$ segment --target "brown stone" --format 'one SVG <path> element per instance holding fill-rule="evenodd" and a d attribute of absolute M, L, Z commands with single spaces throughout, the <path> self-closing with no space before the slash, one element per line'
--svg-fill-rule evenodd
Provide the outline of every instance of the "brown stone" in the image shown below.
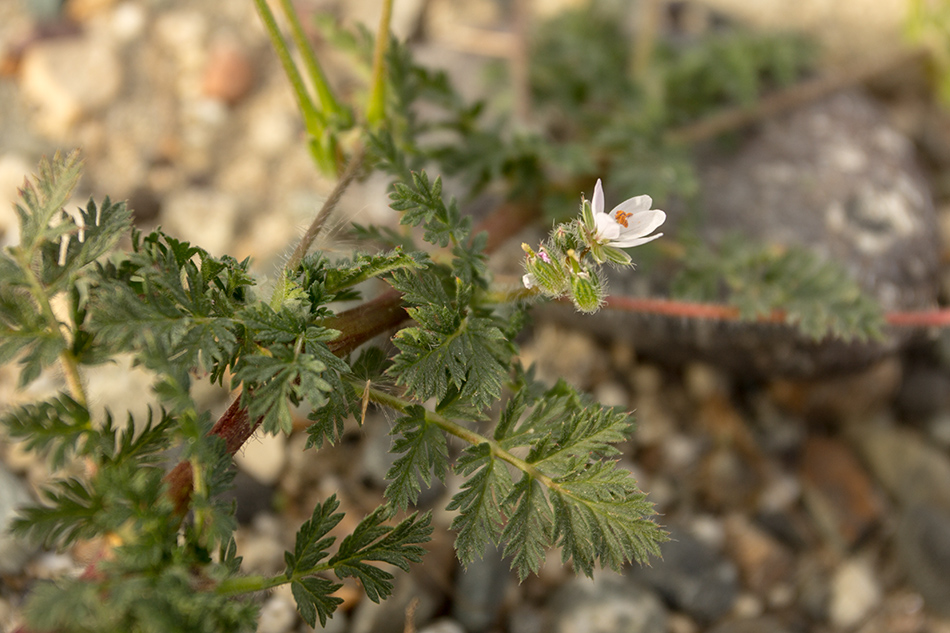
<path fill-rule="evenodd" d="M 208 97 L 232 105 L 240 101 L 249 92 L 253 85 L 254 73 L 253 65 L 247 55 L 233 44 L 219 44 L 210 51 L 202 82 L 202 93 Z"/>
<path fill-rule="evenodd" d="M 845 548 L 855 547 L 877 524 L 882 514 L 882 502 L 865 471 L 849 449 L 835 438 L 812 437 L 806 443 L 801 466 L 801 475 L 806 503 L 820 528 L 835 545 Z"/>
<path fill-rule="evenodd" d="M 725 524 L 728 551 L 739 568 L 743 581 L 747 588 L 758 594 L 763 594 L 780 582 L 789 580 L 793 567 L 792 554 L 780 543 L 766 532 L 752 523 L 742 515 L 734 514 L 727 518 Z"/>

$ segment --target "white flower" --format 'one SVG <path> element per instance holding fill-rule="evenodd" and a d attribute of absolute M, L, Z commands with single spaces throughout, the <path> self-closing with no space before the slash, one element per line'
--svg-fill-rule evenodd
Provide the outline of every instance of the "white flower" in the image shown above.
<path fill-rule="evenodd" d="M 523 276 L 522 281 L 526 289 L 531 289 L 538 286 L 537 279 L 532 273 L 528 273 Z"/>
<path fill-rule="evenodd" d="M 652 209 L 652 198 L 647 195 L 637 196 L 626 200 L 618 205 L 608 214 L 604 212 L 604 197 L 601 180 L 597 179 L 591 203 L 594 226 L 592 238 L 599 244 L 619 248 L 628 248 L 641 245 L 661 237 L 662 233 L 649 235 L 666 221 L 665 211 Z"/>

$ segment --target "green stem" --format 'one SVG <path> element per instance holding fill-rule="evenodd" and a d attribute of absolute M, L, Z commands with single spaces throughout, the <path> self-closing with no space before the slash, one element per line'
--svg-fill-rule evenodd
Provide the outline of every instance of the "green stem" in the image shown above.
<path fill-rule="evenodd" d="M 297 12 L 290 0 L 280 0 L 283 11 L 290 25 L 292 38 L 300 53 L 316 92 L 324 115 L 326 119 L 344 114 L 344 111 L 334 94 L 308 40 L 301 25 Z"/>
<path fill-rule="evenodd" d="M 326 120 L 322 113 L 318 111 L 308 93 L 302 77 L 294 61 L 266 0 L 254 0 L 256 6 L 263 22 L 274 49 L 290 82 L 303 116 L 306 129 L 313 138 L 320 139 L 326 127 Z"/>
<path fill-rule="evenodd" d="M 540 471 L 533 465 L 517 457 L 505 449 L 495 440 L 477 433 L 437 413 L 426 410 L 425 415 L 426 421 L 436 425 L 444 431 L 473 445 L 487 444 L 490 448 L 491 454 L 537 480 L 548 488 L 574 497 L 552 479 Z M 404 414 L 412 403 L 408 401 L 388 393 L 375 389 L 357 381 L 350 381 L 360 396 L 367 392 L 371 401 L 390 408 Z"/>
<path fill-rule="evenodd" d="M 60 352 L 59 357 L 64 373 L 65 378 L 71 397 L 84 407 L 87 407 L 87 398 L 76 358 L 70 350 L 70 343 L 63 331 L 66 326 L 59 321 L 54 314 L 50 300 L 40 280 L 34 272 L 30 262 L 32 258 L 30 254 L 24 252 L 18 259 L 22 269 L 27 272 L 27 276 L 32 294 L 49 328 L 61 339 L 64 349 Z"/>
<path fill-rule="evenodd" d="M 284 574 L 272 577 L 256 575 L 250 576 L 237 576 L 223 580 L 215 589 L 215 593 L 226 596 L 233 596 L 262 591 L 270 589 L 292 581 Z"/>
<path fill-rule="evenodd" d="M 220 595 L 232 596 L 262 591 L 332 570 L 334 568 L 327 564 L 321 564 L 306 570 L 296 571 L 289 577 L 284 573 L 269 577 L 257 575 L 227 578 L 217 585 L 215 592 Z"/>
<path fill-rule="evenodd" d="M 392 0 L 383 0 L 382 12 L 378 29 L 376 35 L 373 62 L 371 93 L 366 113 L 367 122 L 372 128 L 382 124 L 385 118 L 385 90 L 386 84 L 385 55 L 390 39 L 389 35 L 392 9 Z"/>

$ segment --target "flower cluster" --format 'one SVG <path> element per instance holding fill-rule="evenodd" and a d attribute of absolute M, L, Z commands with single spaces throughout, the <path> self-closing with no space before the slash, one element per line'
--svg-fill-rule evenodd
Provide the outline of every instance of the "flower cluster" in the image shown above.
<path fill-rule="evenodd" d="M 596 312 L 603 303 L 606 290 L 600 267 L 606 263 L 622 266 L 633 265 L 630 256 L 621 249 L 642 245 L 660 237 L 662 233 L 651 234 L 665 222 L 666 214 L 660 210 L 651 209 L 652 199 L 646 195 L 630 198 L 615 207 L 608 213 L 604 213 L 604 198 L 602 184 L 598 178 L 591 202 L 582 198 L 581 217 L 569 223 L 558 225 L 536 251 L 526 244 L 521 245 L 526 252 L 524 286 L 552 298 L 569 296 L 578 310 L 589 313 Z"/>

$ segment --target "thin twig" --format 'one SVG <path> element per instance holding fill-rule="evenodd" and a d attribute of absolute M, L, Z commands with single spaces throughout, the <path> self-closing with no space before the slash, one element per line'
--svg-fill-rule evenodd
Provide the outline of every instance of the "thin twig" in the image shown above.
<path fill-rule="evenodd" d="M 646 314 L 654 314 L 692 319 L 702 319 L 728 321 L 736 321 L 741 319 L 741 313 L 738 308 L 722 304 L 689 302 L 666 299 L 617 296 L 606 297 L 606 308 Z M 950 327 L 950 309 L 939 309 L 912 311 L 893 311 L 885 312 L 884 319 L 890 325 L 897 327 Z M 786 318 L 785 311 L 775 310 L 770 313 L 757 316 L 756 321 L 762 323 L 784 323 Z"/>
<path fill-rule="evenodd" d="M 336 207 L 342 195 L 357 175 L 362 165 L 364 155 L 362 149 L 358 149 L 351 158 L 344 172 L 341 176 L 336 185 L 292 254 L 285 266 L 285 271 L 293 271 L 303 260 L 315 240 L 323 228 L 329 216 Z"/>

